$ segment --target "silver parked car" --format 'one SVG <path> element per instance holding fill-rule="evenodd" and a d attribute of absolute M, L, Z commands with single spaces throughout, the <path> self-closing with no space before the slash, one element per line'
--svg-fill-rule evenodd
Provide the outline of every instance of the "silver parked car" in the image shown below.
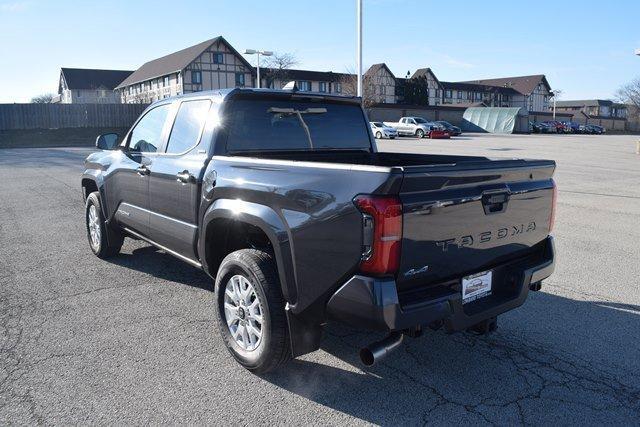
<path fill-rule="evenodd" d="M 388 126 L 381 122 L 370 122 L 371 128 L 375 138 L 380 139 L 384 138 L 395 139 L 398 135 L 397 130 L 389 126 Z"/>

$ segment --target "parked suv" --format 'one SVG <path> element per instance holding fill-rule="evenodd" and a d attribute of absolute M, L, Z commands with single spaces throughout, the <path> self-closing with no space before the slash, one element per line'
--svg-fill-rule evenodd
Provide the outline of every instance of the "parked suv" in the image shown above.
<path fill-rule="evenodd" d="M 117 255 L 126 237 L 142 240 L 209 274 L 214 282 L 214 305 L 217 328 L 229 352 L 240 364 L 255 372 L 267 372 L 291 358 L 319 349 L 324 324 L 335 320 L 358 328 L 388 332 L 387 338 L 361 349 L 361 359 L 368 366 L 399 345 L 405 335 L 418 336 L 425 327 L 485 333 L 496 328 L 498 316 L 523 304 L 530 290 L 536 291 L 554 269 L 553 228 L 556 194 L 553 178 L 555 162 L 546 160 L 487 159 L 483 157 L 379 152 L 359 98 L 297 92 L 293 90 L 236 89 L 196 93 L 158 101 L 147 108 L 120 142 L 114 133 L 98 137 L 96 146 L 102 150 L 86 157 L 81 182 L 85 203 L 87 236 L 91 250 L 101 259 Z"/>

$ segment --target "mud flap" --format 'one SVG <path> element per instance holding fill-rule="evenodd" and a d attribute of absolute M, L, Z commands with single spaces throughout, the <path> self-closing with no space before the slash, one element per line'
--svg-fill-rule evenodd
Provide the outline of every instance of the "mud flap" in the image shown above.
<path fill-rule="evenodd" d="M 290 312 L 288 304 L 285 309 L 289 331 L 291 346 L 292 357 L 298 357 L 315 351 L 319 349 L 322 336 L 323 327 L 321 325 L 308 323 L 302 320 L 292 313 Z"/>

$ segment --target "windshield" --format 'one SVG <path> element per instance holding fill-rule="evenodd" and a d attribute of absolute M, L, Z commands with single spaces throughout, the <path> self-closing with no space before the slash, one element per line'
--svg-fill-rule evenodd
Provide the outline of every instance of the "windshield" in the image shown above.
<path fill-rule="evenodd" d="M 370 151 L 371 144 L 368 130 L 364 115 L 359 105 L 299 100 L 264 99 L 240 99 L 231 101 L 230 110 L 223 121 L 227 130 L 227 151 L 263 151 L 302 150 L 345 150 L 354 149 Z"/>
<path fill-rule="evenodd" d="M 383 123 L 379 122 L 372 122 L 375 127 L 383 127 Z"/>
<path fill-rule="evenodd" d="M 452 126 L 449 122 L 445 121 L 439 121 L 435 123 L 438 123 L 444 126 L 448 127 L 452 127 Z"/>
<path fill-rule="evenodd" d="M 418 123 L 423 124 L 428 122 L 425 119 L 421 118 L 415 118 L 416 123 Z"/>

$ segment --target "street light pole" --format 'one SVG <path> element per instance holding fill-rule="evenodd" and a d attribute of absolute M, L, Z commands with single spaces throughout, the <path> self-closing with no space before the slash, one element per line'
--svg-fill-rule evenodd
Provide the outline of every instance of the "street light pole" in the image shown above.
<path fill-rule="evenodd" d="M 357 16 L 357 75 L 357 96 L 362 97 L 362 0 L 356 0 Z"/>
<path fill-rule="evenodd" d="M 270 51 L 260 50 L 249 49 L 246 49 L 245 54 L 249 55 L 256 54 L 257 56 L 257 65 L 256 69 L 257 73 L 257 78 L 256 87 L 259 88 L 261 87 L 260 70 L 260 55 L 267 56 L 272 56 L 274 52 Z"/>
<path fill-rule="evenodd" d="M 557 98 L 561 95 L 562 91 L 560 90 L 557 90 L 553 91 L 553 120 L 557 119 L 556 118 L 556 102 Z"/>

